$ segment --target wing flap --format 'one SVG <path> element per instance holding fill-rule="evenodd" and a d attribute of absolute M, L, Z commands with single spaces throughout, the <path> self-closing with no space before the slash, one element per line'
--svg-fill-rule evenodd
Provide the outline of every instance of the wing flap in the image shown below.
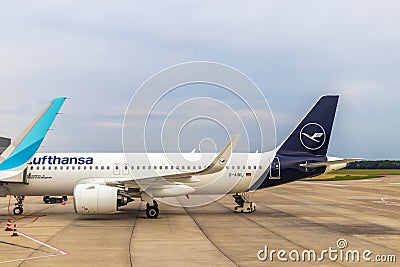
<path fill-rule="evenodd" d="M 168 185 L 154 185 L 148 188 L 147 187 L 146 193 L 154 197 L 171 197 L 184 195 L 188 195 L 194 193 L 196 190 L 192 187 L 186 185 L 180 184 L 172 184 Z"/>

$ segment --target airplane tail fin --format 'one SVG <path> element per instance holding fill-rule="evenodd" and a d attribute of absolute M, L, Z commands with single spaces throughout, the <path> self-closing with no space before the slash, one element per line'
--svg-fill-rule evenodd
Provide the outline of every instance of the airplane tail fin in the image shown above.
<path fill-rule="evenodd" d="M 335 95 L 327 95 L 321 97 L 319 100 L 289 136 L 278 149 L 277 154 L 281 155 L 300 156 L 326 156 L 337 106 L 339 96 Z"/>
<path fill-rule="evenodd" d="M 47 133 L 63 104 L 66 98 L 67 97 L 60 97 L 51 101 L 21 134 L 21 135 L 10 144 L 0 156 L 0 170 L 7 170 L 19 167 L 29 161 L 39 148 Z"/>

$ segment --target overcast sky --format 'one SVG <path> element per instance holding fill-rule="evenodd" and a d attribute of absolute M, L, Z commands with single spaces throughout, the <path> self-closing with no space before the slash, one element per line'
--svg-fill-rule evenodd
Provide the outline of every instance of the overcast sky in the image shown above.
<path fill-rule="evenodd" d="M 59 96 L 70 97 L 47 138 L 41 151 L 73 152 L 100 151 L 122 151 L 121 127 L 125 111 L 132 96 L 142 83 L 152 75 L 169 66 L 188 61 L 213 61 L 229 65 L 243 72 L 257 84 L 268 101 L 275 118 L 278 144 L 285 138 L 319 97 L 324 94 L 341 94 L 329 151 L 331 155 L 345 157 L 360 157 L 368 159 L 400 159 L 400 105 L 400 28 L 400 1 L 337 0 L 332 1 L 160 1 L 0 1 L 0 86 L 1 90 L 0 123 L 1 135 L 15 138 L 50 99 Z M 190 141 L 190 130 L 180 143 L 182 151 L 188 151 L 197 146 L 197 137 Z M 226 140 L 226 136 L 218 138 L 212 127 L 206 130 L 220 149 Z M 175 100 L 181 96 L 183 101 L 197 97 L 196 89 L 169 98 Z M 150 151 L 162 150 L 156 141 Z M 257 149 L 258 144 L 251 144 L 251 150 Z M 223 101 L 219 92 L 215 99 Z M 193 104 L 193 109 L 202 109 Z M 211 92 L 207 97 L 214 97 Z"/>

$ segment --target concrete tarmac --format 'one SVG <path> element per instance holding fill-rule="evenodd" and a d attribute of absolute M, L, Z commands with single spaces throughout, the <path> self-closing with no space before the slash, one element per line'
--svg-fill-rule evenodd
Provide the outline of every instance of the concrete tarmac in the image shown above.
<path fill-rule="evenodd" d="M 5 266 L 400 266 L 400 177 L 389 177 L 355 181 L 317 182 L 300 181 L 251 193 L 251 200 L 257 204 L 257 210 L 251 214 L 238 214 L 233 212 L 234 201 L 231 195 L 209 205 L 197 208 L 187 208 L 173 207 L 160 203 L 160 217 L 155 220 L 145 218 L 145 204 L 138 202 L 133 202 L 122 208 L 121 213 L 110 215 L 83 216 L 74 214 L 72 196 L 65 206 L 58 204 L 44 204 L 41 197 L 29 197 L 25 200 L 23 216 L 14 217 L 12 224 L 16 224 L 19 236 L 11 238 L 11 233 L 0 229 L 0 267 Z M 5 228 L 8 218 L 8 198 L 0 198 L 0 225 Z M 264 258 L 266 245 L 268 257 L 263 262 L 259 258 Z M 10 208 L 14 206 L 13 197 Z M 358 263 L 357 254 L 361 257 Z"/>

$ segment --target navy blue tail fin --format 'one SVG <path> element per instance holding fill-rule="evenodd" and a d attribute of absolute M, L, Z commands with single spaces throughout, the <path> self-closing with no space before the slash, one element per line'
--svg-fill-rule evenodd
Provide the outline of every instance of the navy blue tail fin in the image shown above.
<path fill-rule="evenodd" d="M 301 122 L 283 143 L 278 150 L 277 154 L 282 155 L 304 155 L 325 156 L 327 153 L 332 128 L 339 96 L 322 96 Z"/>

